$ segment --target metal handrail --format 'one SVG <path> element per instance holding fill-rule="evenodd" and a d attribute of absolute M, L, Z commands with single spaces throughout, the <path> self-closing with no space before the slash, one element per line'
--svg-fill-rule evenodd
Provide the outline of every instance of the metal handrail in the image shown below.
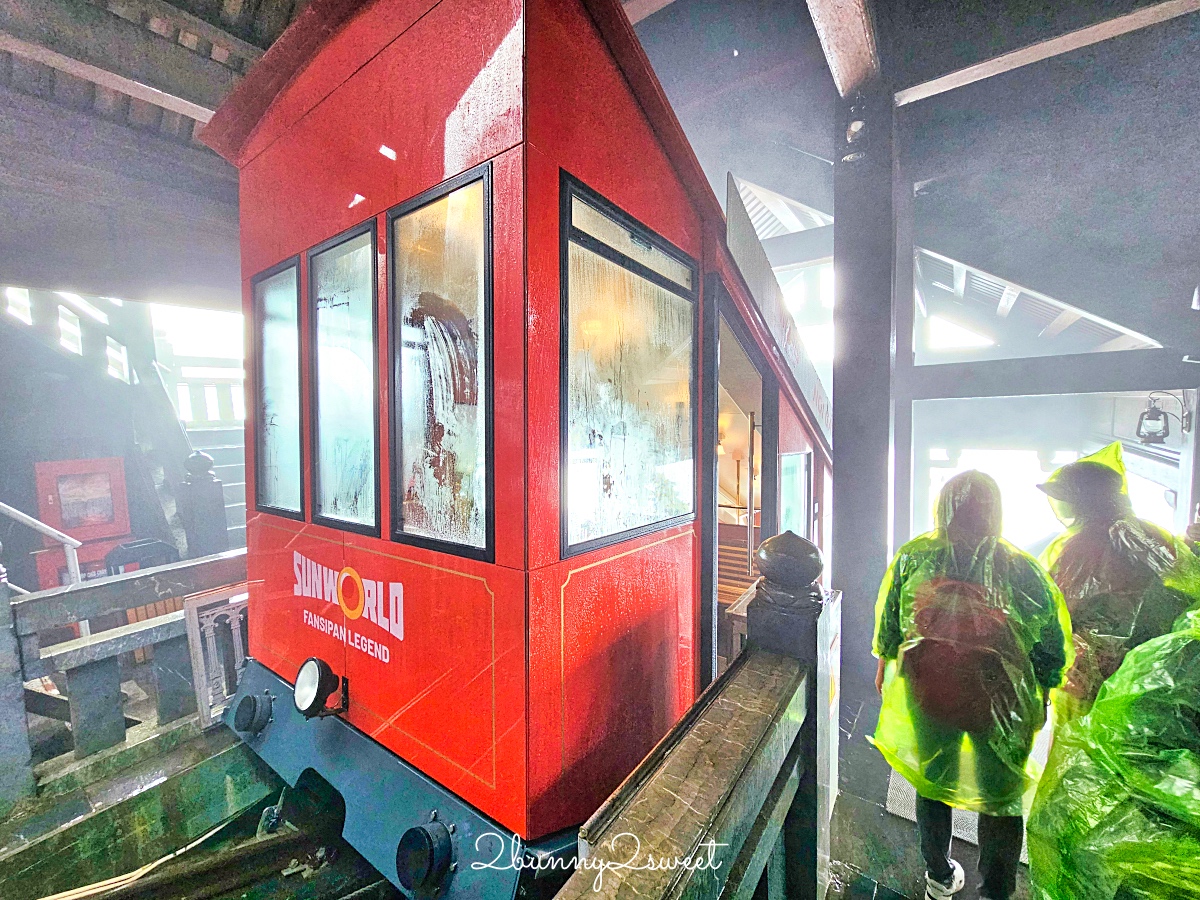
<path fill-rule="evenodd" d="M 81 584 L 82 580 L 78 557 L 77 548 L 82 546 L 82 542 L 15 508 L 0 502 L 0 513 L 33 530 L 62 544 L 66 560 L 68 577 L 70 584 Z M 80 637 L 90 636 L 90 627 L 87 621 L 79 622 Z M 26 594 L 30 592 L 17 588 L 17 593 Z M 9 583 L 10 588 L 17 587 Z"/>
<path fill-rule="evenodd" d="M 81 583 L 82 581 L 76 549 L 82 546 L 82 542 L 38 520 L 19 510 L 4 503 L 0 503 L 0 513 L 32 529 L 45 536 L 57 541 L 63 545 L 66 558 L 69 582 L 73 584 Z"/>

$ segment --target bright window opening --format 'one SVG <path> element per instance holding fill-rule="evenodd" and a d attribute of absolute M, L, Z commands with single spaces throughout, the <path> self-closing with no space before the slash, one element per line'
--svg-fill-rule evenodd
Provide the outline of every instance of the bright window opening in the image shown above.
<path fill-rule="evenodd" d="M 996 343 L 992 339 L 934 314 L 928 318 L 928 346 L 935 350 L 946 350 L 979 348 L 992 346 Z"/>
<path fill-rule="evenodd" d="M 32 325 L 32 317 L 30 295 L 27 288 L 11 287 L 5 287 L 6 312 L 27 325 Z"/>
<path fill-rule="evenodd" d="M 106 338 L 107 373 L 111 376 L 127 383 L 130 381 L 128 354 L 127 347 L 110 337 Z"/>
<path fill-rule="evenodd" d="M 178 384 L 176 387 L 176 406 L 179 417 L 186 422 L 190 422 L 194 421 L 190 387 L 185 384 Z"/>
<path fill-rule="evenodd" d="M 82 337 L 79 317 L 69 309 L 64 306 L 59 306 L 58 314 L 59 343 L 65 350 L 82 356 Z"/>

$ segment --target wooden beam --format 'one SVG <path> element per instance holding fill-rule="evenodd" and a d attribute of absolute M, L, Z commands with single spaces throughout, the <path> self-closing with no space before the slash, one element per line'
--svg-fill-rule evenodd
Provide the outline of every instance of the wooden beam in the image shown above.
<path fill-rule="evenodd" d="M 205 123 L 212 117 L 214 110 L 205 107 L 149 87 L 132 80 L 41 46 L 23 41 L 0 31 L 0 50 L 21 58 L 40 63 L 77 78 Z"/>
<path fill-rule="evenodd" d="M 879 77 L 881 72 L 877 40 L 867 0 L 808 0 L 808 7 L 835 83 L 842 97 L 848 97 Z"/>
<path fill-rule="evenodd" d="M 959 300 L 964 299 L 967 279 L 967 267 L 956 261 L 952 263 L 953 273 L 953 289 L 956 296 Z"/>
<path fill-rule="evenodd" d="M 239 77 L 236 72 L 179 44 L 84 0 L 0 0 L 0 50 L 48 65 L 60 71 L 205 123 Z"/>
<path fill-rule="evenodd" d="M 1021 292 L 1021 289 L 1010 284 L 1005 286 L 997 307 L 997 316 L 1001 318 L 1006 318 L 1012 309 Z"/>
<path fill-rule="evenodd" d="M 1039 337 L 1044 338 L 1052 338 L 1057 336 L 1083 317 L 1080 311 L 1072 309 L 1064 309 L 1039 333 Z"/>
<path fill-rule="evenodd" d="M 631 22 L 635 24 L 669 5 L 674 0 L 624 0 L 622 5 Z"/>
<path fill-rule="evenodd" d="M 761 243 L 773 268 L 804 264 L 833 257 L 833 224 L 824 227 L 806 229 L 796 232 L 766 239 Z"/>
<path fill-rule="evenodd" d="M 155 17 L 169 21 L 181 29 L 205 40 L 217 47 L 223 48 L 240 58 L 255 61 L 266 52 L 261 48 L 211 23 L 164 0 L 131 0 L 135 5 Z"/>
<path fill-rule="evenodd" d="M 1200 10 L 1200 0 L 1167 0 L 1160 3 L 1139 9 L 1124 15 L 1022 48 L 905 89 L 895 93 L 895 105 L 899 107 L 935 96 L 948 91 L 1145 28 Z M 810 8 L 821 0 L 809 0 Z"/>
<path fill-rule="evenodd" d="M 68 201 L 97 203 L 110 208 L 141 208 L 144 217 L 157 218 L 183 198 L 192 198 L 181 214 L 200 228 L 232 226 L 236 235 L 237 211 L 237 171 L 210 152 L 122 126 L 101 116 L 64 109 L 53 102 L 0 87 L 0 181 L 26 192 Z M 14 219 L 5 236 L 20 230 L 20 219 Z"/>
<path fill-rule="evenodd" d="M 1108 353 L 1092 353 L 918 366 L 897 374 L 894 384 L 895 397 L 904 401 L 929 399 L 1044 395 L 1078 393 L 1107 393 L 1127 391 L 1173 390 L 1200 386 L 1200 366 L 1182 362 L 1180 350 L 1150 349 Z"/>

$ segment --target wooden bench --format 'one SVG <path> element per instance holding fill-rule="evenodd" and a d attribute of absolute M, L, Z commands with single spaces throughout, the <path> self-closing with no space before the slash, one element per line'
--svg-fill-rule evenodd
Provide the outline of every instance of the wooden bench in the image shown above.
<path fill-rule="evenodd" d="M 223 553 L 23 595 L 12 603 L 13 628 L 17 638 L 23 678 L 27 681 L 55 672 L 65 673 L 68 709 L 76 757 L 84 757 L 124 741 L 127 722 L 121 705 L 119 656 L 123 653 L 151 646 L 155 647 L 153 662 L 159 723 L 164 723 L 195 711 L 196 703 L 184 610 L 177 610 L 45 647 L 39 645 L 39 634 L 55 627 L 150 605 L 244 581 L 246 577 L 245 549 Z M 27 698 L 27 708 L 40 714 L 53 714 L 57 703 L 43 698 Z"/>

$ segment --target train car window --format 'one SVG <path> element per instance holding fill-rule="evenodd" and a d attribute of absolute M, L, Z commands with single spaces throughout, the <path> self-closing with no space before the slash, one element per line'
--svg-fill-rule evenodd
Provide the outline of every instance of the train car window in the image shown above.
<path fill-rule="evenodd" d="M 301 446 L 299 291 L 298 261 L 292 260 L 259 276 L 253 282 L 253 322 L 257 365 L 255 422 L 256 504 L 258 509 L 299 518 L 303 516 Z"/>
<path fill-rule="evenodd" d="M 642 264 L 688 291 L 693 289 L 693 270 L 690 264 L 679 260 L 607 216 L 576 195 L 572 202 L 571 218 L 573 227 L 597 239 L 630 259 Z"/>
<path fill-rule="evenodd" d="M 629 538 L 692 517 L 694 510 L 694 370 L 695 264 L 673 246 L 564 175 L 562 454 L 563 462 L 563 547 L 565 556 Z"/>
<path fill-rule="evenodd" d="M 313 367 L 314 519 L 341 529 L 377 533 L 377 476 L 375 312 L 375 264 L 373 223 L 349 235 L 341 236 L 309 253 L 309 287 L 313 326 Z"/>
<path fill-rule="evenodd" d="M 401 540 L 451 545 L 450 552 L 484 553 L 489 548 L 491 476 L 489 429 L 490 286 L 489 179 L 486 170 L 473 172 L 399 207 L 391 219 L 393 258 L 393 366 L 396 446 L 394 450 L 394 536 Z"/>

